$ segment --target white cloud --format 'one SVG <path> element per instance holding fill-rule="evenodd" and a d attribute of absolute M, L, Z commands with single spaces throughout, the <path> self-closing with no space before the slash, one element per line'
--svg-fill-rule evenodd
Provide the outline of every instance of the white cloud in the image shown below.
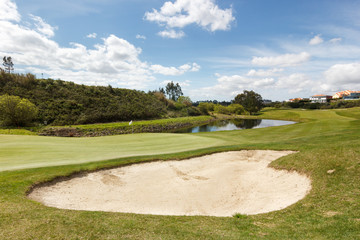
<path fill-rule="evenodd" d="M 158 33 L 159 36 L 166 38 L 179 39 L 185 36 L 185 33 L 182 31 L 176 31 L 172 29 L 168 30 L 165 30 Z"/>
<path fill-rule="evenodd" d="M 265 66 L 281 66 L 285 67 L 290 66 L 295 66 L 305 62 L 309 61 L 310 58 L 310 54 L 306 52 L 302 52 L 299 54 L 286 54 L 274 57 L 253 57 L 252 62 L 252 64 L 256 65 Z"/>
<path fill-rule="evenodd" d="M 176 76 L 181 75 L 187 72 L 195 72 L 200 70 L 200 66 L 198 64 L 194 63 L 191 64 L 193 65 L 187 64 L 185 64 L 177 68 L 175 67 L 165 67 L 161 65 L 151 65 L 150 69 L 155 73 L 170 76 Z"/>
<path fill-rule="evenodd" d="M 284 69 L 275 68 L 273 69 L 265 70 L 261 69 L 259 70 L 251 69 L 247 74 L 247 76 L 254 77 L 267 77 L 277 75 L 279 73 L 284 71 Z"/>
<path fill-rule="evenodd" d="M 201 66 L 196 63 L 193 63 L 191 69 L 190 70 L 191 72 L 195 72 L 199 71 L 201 67 L 199 67 Z"/>
<path fill-rule="evenodd" d="M 271 86 L 275 83 L 275 79 L 273 78 L 262 78 L 264 79 L 260 79 L 253 82 L 254 89 L 255 88 L 262 88 Z"/>
<path fill-rule="evenodd" d="M 30 18 L 34 21 L 34 24 L 38 32 L 48 37 L 52 37 L 56 34 L 54 32 L 57 28 L 58 27 L 54 27 L 45 22 L 41 17 L 30 14 Z"/>
<path fill-rule="evenodd" d="M 92 38 L 93 39 L 97 38 L 97 33 L 91 33 L 86 36 L 88 38 Z"/>
<path fill-rule="evenodd" d="M 291 93 L 297 93 L 306 90 L 311 90 L 311 89 L 314 85 L 313 81 L 307 76 L 305 74 L 299 73 L 295 73 L 288 76 L 286 76 L 280 77 L 276 83 L 276 87 L 279 88 L 286 89 Z"/>
<path fill-rule="evenodd" d="M 327 81 L 329 83 L 333 85 L 342 86 L 346 85 L 344 86 L 354 85 L 359 86 L 360 84 L 360 63 L 351 63 L 347 64 L 337 64 L 330 67 L 324 74 Z"/>
<path fill-rule="evenodd" d="M 15 21 L 17 22 L 20 21 L 21 17 L 17 10 L 17 7 L 15 3 L 14 3 L 10 0 L 0 0 L 0 20 Z"/>
<path fill-rule="evenodd" d="M 275 85 L 276 81 L 274 78 L 262 78 L 258 79 L 250 78 L 239 75 L 234 75 L 226 76 L 228 75 L 221 76 L 220 74 L 216 74 L 217 78 L 217 82 L 214 86 L 206 87 L 196 90 L 191 90 L 191 95 L 198 97 L 200 96 L 204 98 L 209 98 L 215 96 L 222 97 L 228 99 L 232 99 L 238 94 L 246 90 L 260 90 L 271 88 Z"/>
<path fill-rule="evenodd" d="M 239 75 L 226 75 L 222 76 L 218 74 L 216 75 L 218 76 L 216 84 L 211 86 L 199 89 L 190 90 L 191 96 L 197 99 L 200 98 L 210 98 L 213 96 L 217 96 L 217 98 L 232 99 L 238 94 L 246 90 L 253 90 L 259 93 L 267 93 L 267 95 L 273 95 L 276 97 L 277 93 L 285 91 L 291 95 L 297 94 L 301 94 L 307 96 L 313 91 L 314 86 L 318 85 L 306 75 L 301 73 L 295 73 L 287 76 L 283 75 L 277 78 L 270 77 L 260 78 L 247 77 Z M 283 96 L 277 96 L 277 98 L 281 97 Z"/>
<path fill-rule="evenodd" d="M 149 83 L 155 80 L 154 73 L 148 63 L 140 60 L 140 56 L 142 49 L 135 46 L 126 40 L 113 35 L 103 38 L 101 43 L 89 48 L 79 43 L 71 43 L 71 47 L 63 47 L 49 37 L 54 36 L 54 27 L 46 23 L 42 18 L 31 15 L 32 24 L 26 24 L 26 26 L 20 22 L 15 22 L 8 20 L 20 19 L 20 15 L 17 13 L 15 4 L 9 1 L 4 1 L 5 5 L 0 9 L 15 9 L 12 13 L 7 15 L 7 17 L 0 20 L 0 55 L 8 55 L 10 52 L 16 66 L 20 66 L 24 71 L 28 71 L 38 74 L 44 73 L 55 79 L 59 78 L 64 80 L 73 81 L 77 83 L 104 85 L 110 84 L 129 88 L 146 89 Z M 199 70 L 199 65 L 194 64 L 184 64 L 178 68 L 170 67 L 168 69 L 175 69 L 176 74 Z"/>
<path fill-rule="evenodd" d="M 136 39 L 141 39 L 146 40 L 146 37 L 143 35 L 137 34 L 136 37 Z"/>
<path fill-rule="evenodd" d="M 334 44 L 338 43 L 342 41 L 342 38 L 332 38 L 334 39 L 330 39 L 329 42 L 333 44 Z"/>
<path fill-rule="evenodd" d="M 211 87 L 205 88 L 204 89 L 207 93 L 213 96 L 216 95 L 225 96 L 229 96 L 233 97 L 248 87 L 251 83 L 251 79 L 238 75 L 233 75 L 231 76 L 220 76 L 217 80 L 217 84 Z"/>
<path fill-rule="evenodd" d="M 317 45 L 322 43 L 325 41 L 320 37 L 320 33 L 319 35 L 317 35 L 309 41 L 309 44 L 312 45 Z"/>
<path fill-rule="evenodd" d="M 191 82 L 190 80 L 187 80 L 183 81 L 173 81 L 176 85 L 177 82 L 183 89 L 186 89 L 186 87 L 189 87 Z M 166 85 L 172 81 L 172 80 L 166 80 L 162 82 L 162 85 Z"/>
<path fill-rule="evenodd" d="M 215 0 L 177 0 L 173 3 L 169 1 L 165 2 L 159 11 L 155 9 L 151 12 L 145 12 L 145 20 L 156 22 L 160 25 L 165 25 L 168 29 L 179 28 L 183 28 L 188 25 L 192 24 L 196 24 L 209 31 L 213 32 L 219 30 L 229 30 L 231 22 L 235 20 L 232 14 L 232 8 L 224 9 L 220 9 L 218 5 L 215 4 Z M 166 31 L 159 35 L 163 36 L 168 37 L 170 31 L 166 29 Z"/>

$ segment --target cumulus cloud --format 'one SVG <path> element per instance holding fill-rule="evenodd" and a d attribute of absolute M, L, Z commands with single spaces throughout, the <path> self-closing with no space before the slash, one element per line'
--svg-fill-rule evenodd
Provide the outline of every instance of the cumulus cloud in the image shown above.
<path fill-rule="evenodd" d="M 15 21 L 17 22 L 20 21 L 21 17 L 17 10 L 17 7 L 15 3 L 14 3 L 10 0 L 0 0 L 0 20 Z"/>
<path fill-rule="evenodd" d="M 172 29 L 168 30 L 160 31 L 158 34 L 158 35 L 165 38 L 178 39 L 179 39 L 185 36 L 185 33 L 182 31 L 176 31 Z"/>
<path fill-rule="evenodd" d="M 89 38 L 92 38 L 93 39 L 97 38 L 97 33 L 92 33 L 90 34 L 89 34 L 85 37 Z"/>
<path fill-rule="evenodd" d="M 276 82 L 275 78 L 253 78 L 245 77 L 241 75 L 226 75 L 220 76 L 222 75 L 217 74 L 217 82 L 215 85 L 207 87 L 197 90 L 192 90 L 191 92 L 193 96 L 200 96 L 205 97 L 220 96 L 226 98 L 232 98 L 245 90 L 261 90 L 273 87 Z"/>
<path fill-rule="evenodd" d="M 220 9 L 218 5 L 215 4 L 215 0 L 177 0 L 173 3 L 169 1 L 165 2 L 159 11 L 155 9 L 151 12 L 146 12 L 144 17 L 146 20 L 155 22 L 162 26 L 165 25 L 168 29 L 179 28 L 183 28 L 191 24 L 196 24 L 201 27 L 209 31 L 213 32 L 219 30 L 229 30 L 231 22 L 235 20 L 232 13 L 232 8 L 224 9 Z M 161 36 L 169 37 L 164 34 L 170 30 L 166 30 Z"/>
<path fill-rule="evenodd" d="M 260 88 L 272 86 L 275 82 L 275 79 L 273 78 L 262 78 L 264 79 L 260 79 L 253 82 L 254 89 L 255 88 Z"/>
<path fill-rule="evenodd" d="M 211 87 L 205 88 L 204 89 L 205 91 L 211 95 L 229 96 L 233 96 L 232 97 L 236 95 L 248 86 L 250 85 L 251 81 L 251 79 L 243 77 L 244 76 L 238 75 L 234 75 L 230 76 L 220 76 L 217 80 L 217 84 Z"/>
<path fill-rule="evenodd" d="M 299 54 L 286 54 L 274 57 L 253 57 L 252 62 L 252 64 L 262 66 L 280 66 L 284 67 L 291 66 L 295 66 L 301 64 L 310 60 L 310 54 L 306 52 L 302 52 Z"/>
<path fill-rule="evenodd" d="M 322 35 L 318 34 L 320 35 L 317 35 L 310 40 L 309 43 L 311 45 L 316 45 L 320 44 L 324 42 L 324 41 L 320 36 Z"/>
<path fill-rule="evenodd" d="M 324 74 L 326 79 L 328 83 L 335 85 L 349 85 L 354 84 L 358 86 L 360 85 L 360 63 L 351 63 L 347 64 L 336 64 L 330 67 Z"/>
<path fill-rule="evenodd" d="M 151 65 L 150 69 L 155 73 L 170 76 L 176 76 L 181 75 L 187 72 L 195 72 L 200 70 L 200 66 L 196 63 L 192 63 L 192 65 L 188 64 L 185 64 L 177 68 L 175 67 L 165 67 L 161 65 Z"/>
<path fill-rule="evenodd" d="M 267 77 L 277 75 L 279 73 L 284 71 L 284 69 L 276 68 L 267 70 L 259 69 L 260 70 L 251 69 L 247 74 L 247 76 L 254 77 Z"/>
<path fill-rule="evenodd" d="M 30 24 L 21 24 L 21 16 L 18 14 L 16 4 L 8 0 L 0 0 L 5 5 L 1 8 L 0 21 L 0 55 L 6 55 L 11 54 L 17 66 L 22 65 L 23 70 L 38 74 L 44 73 L 55 79 L 58 78 L 84 84 L 89 84 L 106 85 L 110 84 L 123 87 L 142 89 L 146 88 L 148 83 L 155 80 L 153 66 L 139 59 L 142 49 L 135 46 L 126 40 L 118 37 L 114 35 L 110 35 L 94 46 L 90 48 L 78 43 L 71 43 L 69 47 L 62 47 L 55 41 L 50 38 L 54 36 L 56 28 L 45 22 L 42 18 L 32 15 Z M 191 64 L 185 64 L 177 68 L 172 67 L 164 68 L 159 64 L 159 69 L 164 72 L 173 70 L 172 74 L 179 75 L 186 72 L 198 71 L 200 67 L 195 63 Z M 95 34 L 90 34 L 89 37 L 95 37 Z"/>
<path fill-rule="evenodd" d="M 301 73 L 295 73 L 288 76 L 284 76 L 280 77 L 276 83 L 275 87 L 280 88 L 286 89 L 291 93 L 297 93 L 305 90 L 309 90 L 314 84 L 312 80 L 306 75 Z"/>

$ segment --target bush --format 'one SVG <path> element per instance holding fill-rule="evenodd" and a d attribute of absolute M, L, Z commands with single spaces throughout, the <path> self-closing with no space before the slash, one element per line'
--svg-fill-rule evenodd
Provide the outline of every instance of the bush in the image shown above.
<path fill-rule="evenodd" d="M 202 115 L 201 111 L 197 108 L 192 106 L 187 108 L 188 114 L 188 116 L 197 116 Z"/>
<path fill-rule="evenodd" d="M 200 102 L 198 106 L 198 108 L 202 114 L 206 115 L 210 114 L 209 113 L 208 103 L 204 102 Z"/>
<path fill-rule="evenodd" d="M 214 111 L 215 113 L 224 114 L 230 114 L 230 112 L 228 108 L 224 106 L 217 104 L 216 106 L 215 104 Z"/>
<path fill-rule="evenodd" d="M 244 108 L 242 105 L 238 104 L 232 104 L 227 107 L 230 113 L 232 113 L 238 115 L 247 115 L 248 113 Z"/>
<path fill-rule="evenodd" d="M 24 126 L 29 124 L 37 116 L 38 110 L 36 106 L 28 100 L 23 98 L 23 99 L 17 96 L 12 96 L 5 94 L 7 95 L 0 96 L 0 120 L 2 120 L 3 125 L 8 126 Z"/>
<path fill-rule="evenodd" d="M 192 106 L 192 102 L 190 98 L 186 96 L 180 96 L 177 101 L 178 102 L 187 106 L 188 107 Z"/>

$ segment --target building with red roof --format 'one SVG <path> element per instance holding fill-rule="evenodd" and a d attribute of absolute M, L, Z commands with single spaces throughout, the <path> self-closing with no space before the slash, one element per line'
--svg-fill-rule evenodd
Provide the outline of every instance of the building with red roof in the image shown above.
<path fill-rule="evenodd" d="M 318 95 L 314 95 L 310 97 L 311 104 L 312 103 L 324 103 L 329 102 L 332 98 L 333 97 L 329 95 L 319 94 Z"/>

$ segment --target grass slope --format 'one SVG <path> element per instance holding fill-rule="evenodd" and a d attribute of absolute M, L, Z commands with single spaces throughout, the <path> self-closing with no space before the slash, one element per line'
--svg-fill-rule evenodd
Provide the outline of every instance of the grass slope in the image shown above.
<path fill-rule="evenodd" d="M 158 148 L 159 140 L 164 134 L 146 134 L 149 149 L 141 153 L 145 154 L 153 148 L 158 150 L 159 155 L 123 158 L 105 161 L 53 167 L 0 172 L 0 239 L 360 239 L 360 108 L 355 109 L 320 111 L 283 110 L 265 111 L 262 117 L 278 119 L 297 120 L 302 123 L 285 126 L 250 130 L 179 135 L 189 137 L 199 137 L 200 145 L 194 146 L 195 140 L 188 145 L 182 145 L 179 149 L 185 152 L 166 154 L 161 152 L 177 140 L 170 138 L 163 141 L 164 146 Z M 62 210 L 47 207 L 27 199 L 25 195 L 32 184 L 51 179 L 57 176 L 66 176 L 77 171 L 88 170 L 157 159 L 185 158 L 217 151 L 235 150 L 237 149 L 285 149 L 298 150 L 299 153 L 290 155 L 273 162 L 272 166 L 279 169 L 295 170 L 308 175 L 312 180 L 312 192 L 301 201 L 283 210 L 270 213 L 250 216 L 237 215 L 232 218 L 202 217 L 179 217 Z M 53 146 L 49 142 L 45 149 L 54 147 L 60 149 L 65 146 L 74 144 L 74 150 L 78 148 L 72 139 L 53 140 Z M 110 137 L 114 140 L 99 146 L 89 156 L 99 151 L 99 156 L 108 151 L 102 150 L 117 139 Z M 97 146 L 94 142 L 92 147 L 79 149 L 77 157 Z M 55 161 L 58 155 L 54 153 L 48 153 L 47 162 Z M 3 136 L 8 139 L 0 144 L 12 144 L 15 149 L 17 144 L 9 140 L 9 136 Z M 23 143 L 33 141 L 24 139 L 33 136 L 18 136 Z M 213 144 L 219 141 L 217 146 L 208 146 L 203 140 L 209 141 Z M 24 146 L 17 147 L 18 154 L 25 150 Z M 9 152 L 7 157 L 2 148 L 3 160 L 11 156 Z M 56 146 L 56 141 L 64 141 L 62 145 Z M 107 136 L 98 140 L 100 145 L 103 138 L 106 142 Z M 136 135 L 130 136 L 134 138 L 143 139 Z M 75 156 L 72 163 L 77 163 Z M 43 139 L 41 144 L 47 142 Z M 124 142 L 117 145 L 121 146 Z"/>

